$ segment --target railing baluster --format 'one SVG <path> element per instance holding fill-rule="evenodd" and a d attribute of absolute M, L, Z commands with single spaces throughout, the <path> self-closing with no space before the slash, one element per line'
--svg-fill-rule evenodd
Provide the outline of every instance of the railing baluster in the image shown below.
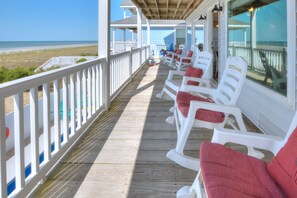
<path fill-rule="evenodd" d="M 0 195 L 2 198 L 6 198 L 7 196 L 7 192 L 6 165 L 6 135 L 5 130 L 6 132 L 5 125 L 5 100 L 4 98 L 0 98 L 0 139 L 0 157 L 1 161 L 0 172 Z"/>
<path fill-rule="evenodd" d="M 34 175 L 38 173 L 39 171 L 39 137 L 38 118 L 39 118 L 38 113 L 38 94 L 37 88 L 34 88 L 30 89 L 30 130 L 31 150 L 31 175 Z"/>
<path fill-rule="evenodd" d="M 100 99 L 100 108 L 103 104 L 103 99 L 104 95 L 103 97 L 104 90 L 103 85 L 104 87 L 104 82 L 103 71 L 105 63 L 100 63 L 99 71 L 99 75 L 98 77 L 100 82 L 99 83 L 100 89 L 99 93 L 100 97 L 99 95 Z"/>
<path fill-rule="evenodd" d="M 91 81 L 92 79 L 91 74 L 91 70 L 92 69 L 88 68 L 88 83 L 87 81 L 88 85 L 87 83 L 88 96 L 87 99 L 88 97 L 88 118 L 90 118 L 92 114 L 92 103 L 91 98 L 92 100 L 91 85 Z"/>
<path fill-rule="evenodd" d="M 68 116 L 68 112 L 69 108 L 68 107 L 68 76 L 67 76 L 63 78 L 63 143 L 67 143 L 69 139 L 69 134 L 68 130 L 69 130 Z"/>
<path fill-rule="evenodd" d="M 77 127 L 78 129 L 81 128 L 82 124 L 82 93 L 81 95 L 82 85 L 81 72 L 79 72 L 81 71 L 77 72 L 77 98 L 76 96 L 77 102 Z"/>
<path fill-rule="evenodd" d="M 44 149 L 44 159 L 43 163 L 47 163 L 51 158 L 51 153 L 50 128 L 50 98 L 49 85 L 48 83 L 43 85 L 43 127 L 44 143 L 43 147 Z"/>
<path fill-rule="evenodd" d="M 94 65 L 91 69 L 92 75 L 92 116 L 95 112 L 96 106 L 96 101 L 95 103 L 96 97 L 96 71 Z"/>
<path fill-rule="evenodd" d="M 96 65 L 96 109 L 97 111 L 100 107 L 100 90 L 99 75 L 99 65 L 100 64 Z"/>
<path fill-rule="evenodd" d="M 71 74 L 70 77 L 70 101 L 71 117 L 71 135 L 74 135 L 76 132 L 76 95 L 75 82 L 75 78 L 74 74 Z"/>
<path fill-rule="evenodd" d="M 23 98 L 23 93 L 19 93 L 19 94 L 14 95 L 14 127 L 15 147 L 15 171 L 16 175 L 15 179 L 16 185 L 16 190 L 18 191 L 22 189 L 24 187 L 25 183 L 25 178 L 24 149 L 24 125 Z"/>
<path fill-rule="evenodd" d="M 82 87 L 83 108 L 83 122 L 85 123 L 87 120 L 87 84 L 86 71 L 84 68 L 83 72 Z"/>
<path fill-rule="evenodd" d="M 60 140 L 60 133 L 61 129 L 60 124 L 60 81 L 59 79 L 54 81 L 54 130 L 55 128 L 54 132 L 55 150 L 56 152 L 60 150 L 61 141 Z"/>

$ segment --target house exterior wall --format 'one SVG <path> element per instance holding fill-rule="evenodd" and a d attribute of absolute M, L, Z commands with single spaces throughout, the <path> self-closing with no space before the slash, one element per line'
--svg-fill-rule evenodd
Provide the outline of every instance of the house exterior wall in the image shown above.
<path fill-rule="evenodd" d="M 245 115 L 258 127 L 265 133 L 284 137 L 286 134 L 295 112 L 297 94 L 296 87 L 297 78 L 296 71 L 296 45 L 297 41 L 296 34 L 296 1 L 288 1 L 288 22 L 289 20 L 288 30 L 291 34 L 292 39 L 288 41 L 288 70 L 287 74 L 288 82 L 288 96 L 286 97 L 280 95 L 275 92 L 264 87 L 246 78 L 246 80 L 237 104 Z M 223 73 L 227 56 L 227 13 L 226 9 L 227 1 L 222 2 L 224 11 L 219 14 L 218 47 L 219 55 L 218 59 L 219 63 L 219 80 L 222 73 Z M 212 23 L 209 21 L 211 12 L 210 11 L 218 1 L 213 0 L 208 1 L 203 1 L 202 3 L 194 13 L 189 16 L 186 23 L 191 23 L 199 18 L 200 15 L 207 13 L 207 19 L 204 23 L 204 45 L 206 50 L 211 51 L 210 44 L 211 40 L 210 36 L 212 32 Z"/>
<path fill-rule="evenodd" d="M 150 32 L 151 38 L 151 45 L 162 45 L 169 46 L 172 42 L 173 44 L 175 43 L 174 39 L 175 39 L 174 33 L 175 35 L 175 28 L 171 27 L 151 27 L 151 34 Z M 143 44 L 146 45 L 147 43 L 147 29 L 145 26 L 143 29 Z"/>

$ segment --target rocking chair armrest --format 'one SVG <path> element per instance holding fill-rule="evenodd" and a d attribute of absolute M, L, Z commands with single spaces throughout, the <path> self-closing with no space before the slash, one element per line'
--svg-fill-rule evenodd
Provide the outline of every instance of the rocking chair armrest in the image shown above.
<path fill-rule="evenodd" d="M 206 87 L 210 88 L 211 86 L 210 87 L 211 82 L 210 79 L 204 78 L 198 78 L 194 77 L 184 76 L 183 78 L 182 85 L 187 85 L 188 81 L 192 81 L 201 83 L 206 84 Z"/>
<path fill-rule="evenodd" d="M 176 75 L 183 76 L 185 75 L 185 71 L 174 70 L 170 70 L 168 76 L 167 80 L 171 80 L 174 78 L 172 77 Z"/>
<path fill-rule="evenodd" d="M 192 60 L 192 57 L 190 57 L 180 56 L 180 62 L 182 62 L 182 60 Z"/>
<path fill-rule="evenodd" d="M 215 89 L 204 87 L 192 85 L 182 85 L 180 89 L 180 91 L 186 92 L 190 92 L 196 94 L 194 93 L 201 94 L 205 94 L 210 95 L 211 99 L 214 93 Z"/>
<path fill-rule="evenodd" d="M 223 145 L 229 142 L 256 148 L 267 150 L 273 152 L 275 156 L 279 149 L 279 145 L 283 140 L 283 138 L 256 133 L 242 131 L 227 129 L 223 128 L 225 129 L 219 128 L 221 129 L 215 129 L 214 132 L 212 140 L 213 143 L 218 143 Z"/>

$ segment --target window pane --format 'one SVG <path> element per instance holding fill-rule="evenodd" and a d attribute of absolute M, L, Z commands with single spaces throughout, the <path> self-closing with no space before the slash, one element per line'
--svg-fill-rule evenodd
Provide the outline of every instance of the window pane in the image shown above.
<path fill-rule="evenodd" d="M 202 51 L 203 50 L 204 36 L 203 22 L 199 20 L 198 20 L 195 25 L 195 50 L 198 49 L 200 50 L 198 51 Z"/>
<path fill-rule="evenodd" d="M 287 5 L 286 0 L 268 0 L 264 2 L 252 0 L 248 1 L 235 0 L 228 2 L 228 51 L 229 55 L 243 57 L 248 63 L 248 68 L 247 77 L 252 80 L 281 94 L 286 96 L 287 92 L 287 9 Z"/>
<path fill-rule="evenodd" d="M 192 36 L 192 31 L 191 26 L 187 26 L 187 49 L 188 51 L 191 50 L 192 45 L 191 47 L 192 42 L 191 44 Z"/>

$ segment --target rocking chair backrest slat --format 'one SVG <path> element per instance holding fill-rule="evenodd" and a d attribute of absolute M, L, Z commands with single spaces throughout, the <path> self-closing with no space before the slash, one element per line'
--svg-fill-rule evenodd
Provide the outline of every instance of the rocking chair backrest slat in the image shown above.
<path fill-rule="evenodd" d="M 196 60 L 193 66 L 195 68 L 199 68 L 203 70 L 203 73 L 202 78 L 206 78 L 209 79 L 211 78 L 211 74 L 210 65 L 212 61 L 212 54 L 207 51 L 202 51 L 197 54 Z"/>
<path fill-rule="evenodd" d="M 247 64 L 242 58 L 238 57 L 229 57 L 226 62 L 226 66 L 220 82 L 217 89 L 216 89 L 213 100 L 218 103 L 220 104 L 231 105 L 235 105 L 236 102 L 238 98 L 244 82 L 246 76 Z"/>

